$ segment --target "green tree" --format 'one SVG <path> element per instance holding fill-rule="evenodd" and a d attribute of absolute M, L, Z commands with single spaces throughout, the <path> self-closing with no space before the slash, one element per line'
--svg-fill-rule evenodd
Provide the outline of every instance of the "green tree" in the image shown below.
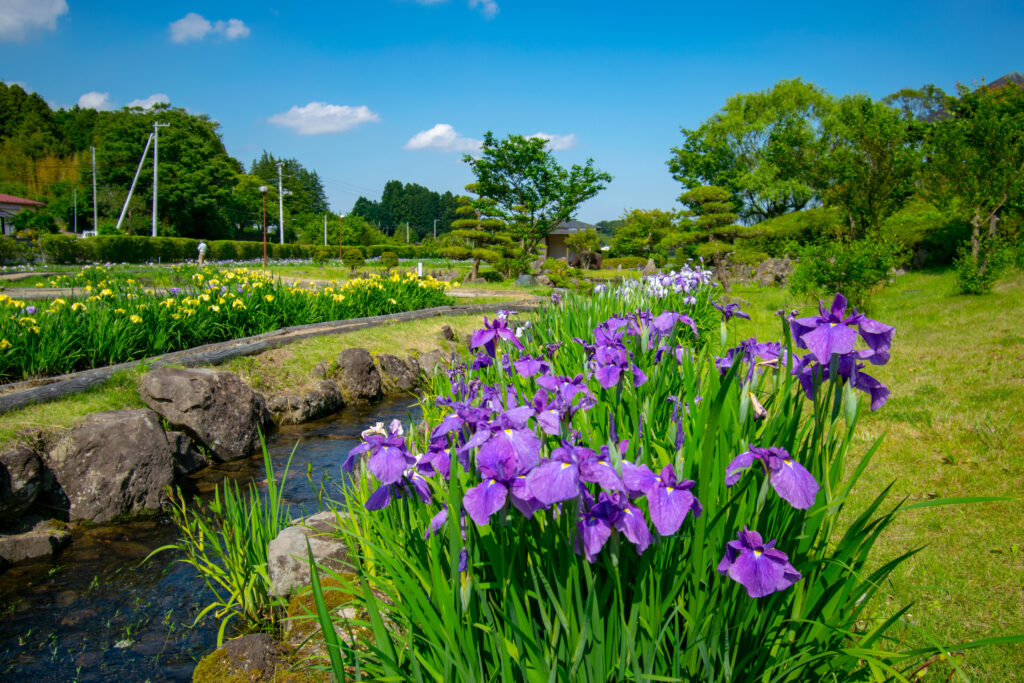
<path fill-rule="evenodd" d="M 622 220 L 622 225 L 616 229 L 611 245 L 616 256 L 633 256 L 650 257 L 653 252 L 659 249 L 662 241 L 667 235 L 676 231 L 676 215 L 672 212 L 655 209 L 651 210 L 634 209 L 628 212 Z"/>
<path fill-rule="evenodd" d="M 680 202 L 689 209 L 690 221 L 680 224 L 681 230 L 666 236 L 662 242 L 662 246 L 667 249 L 694 242 L 703 241 L 713 247 L 705 252 L 712 257 L 719 281 L 726 287 L 723 259 L 724 254 L 732 250 L 724 241 L 731 242 L 740 227 L 735 224 L 738 217 L 733 211 L 733 197 L 728 190 L 715 186 L 700 186 L 683 193 L 679 198 Z"/>
<path fill-rule="evenodd" d="M 481 197 L 474 199 L 464 195 L 456 199 L 458 205 L 456 211 L 457 219 L 451 223 L 452 230 L 446 238 L 451 245 L 440 250 L 443 256 L 457 260 L 472 259 L 472 266 L 467 278 L 474 279 L 478 277 L 480 263 L 485 261 L 501 271 L 503 263 L 512 257 L 512 240 L 506 232 L 507 227 L 505 223 L 498 215 L 494 203 Z M 477 192 L 477 184 L 470 184 L 465 187 L 470 192 Z"/>
<path fill-rule="evenodd" d="M 361 217 L 351 214 L 344 217 L 341 222 L 340 231 L 341 245 L 356 245 L 363 246 L 384 243 L 383 237 L 376 227 Z"/>
<path fill-rule="evenodd" d="M 148 137 L 156 121 L 170 125 L 160 130 L 159 151 L 159 221 L 173 234 L 211 238 L 229 236 L 234 208 L 233 189 L 242 170 L 241 164 L 227 154 L 219 133 L 219 125 L 204 115 L 192 114 L 183 109 L 159 104 L 148 110 L 123 110 L 115 112 L 101 112 L 96 125 L 96 153 L 103 186 L 128 190 Z M 153 165 L 151 161 L 144 163 L 134 196 L 151 206 Z M 120 210 L 117 206 L 117 212 L 105 214 L 115 219 Z"/>
<path fill-rule="evenodd" d="M 476 177 L 476 191 L 494 214 L 508 225 L 511 236 L 520 243 L 520 259 L 535 252 L 538 243 L 561 222 L 569 219 L 582 203 L 596 195 L 612 179 L 610 175 L 594 168 L 592 159 L 588 159 L 585 165 L 573 165 L 568 171 L 559 165 L 543 139 L 511 135 L 499 142 L 490 131 L 485 134 L 480 156 L 465 155 L 463 159 L 472 169 Z"/>
<path fill-rule="evenodd" d="M 779 81 L 771 90 L 737 95 L 728 99 L 722 109 L 696 129 L 681 128 L 685 142 L 672 150 L 674 155 L 668 162 L 671 174 L 687 188 L 705 185 L 721 186 L 732 194 L 739 214 L 745 221 L 756 222 L 804 208 L 815 196 L 808 179 L 818 141 L 819 122 L 831 107 L 831 99 L 822 89 L 798 79 Z"/>
<path fill-rule="evenodd" d="M 598 232 L 591 228 L 571 233 L 566 239 L 566 246 L 578 254 L 580 267 L 585 270 L 589 268 L 596 258 L 600 250 L 601 242 Z"/>
<path fill-rule="evenodd" d="M 918 89 L 905 88 L 891 94 L 882 99 L 881 102 L 899 111 L 906 120 L 920 122 L 932 122 L 945 115 L 950 98 L 944 91 L 933 84 L 927 84 Z"/>
<path fill-rule="evenodd" d="M 291 216 L 300 217 L 322 216 L 329 211 L 325 190 L 317 173 L 306 168 L 296 159 L 276 158 L 265 150 L 259 158 L 253 161 L 249 170 L 249 174 L 259 178 L 262 184 L 272 187 L 276 190 L 278 186 L 278 163 L 282 164 L 281 174 L 282 184 L 287 191 L 283 201 L 286 218 L 286 226 Z M 275 217 L 278 210 L 275 203 Z"/>
<path fill-rule="evenodd" d="M 939 206 L 970 222 L 972 229 L 969 248 L 961 257 L 960 270 L 981 282 L 992 282 L 989 268 L 1004 261 L 1001 244 L 1006 235 L 1001 228 L 1003 214 L 1019 212 L 1024 204 L 1024 89 L 1012 83 L 1000 88 L 983 87 L 973 90 L 960 86 L 958 99 L 950 103 L 949 117 L 937 122 L 927 140 L 923 187 L 927 198 Z"/>
<path fill-rule="evenodd" d="M 851 240 L 878 234 L 883 221 L 902 207 L 914 192 L 916 175 L 921 160 L 909 123 L 900 113 L 881 102 L 874 102 L 866 95 L 852 95 L 841 98 L 824 121 L 822 147 L 814 174 L 816 189 L 826 204 L 837 206 L 844 212 Z"/>

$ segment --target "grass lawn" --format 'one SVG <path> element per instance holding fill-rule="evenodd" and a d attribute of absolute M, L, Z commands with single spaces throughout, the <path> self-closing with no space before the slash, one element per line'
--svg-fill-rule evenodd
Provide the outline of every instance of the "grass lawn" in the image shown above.
<path fill-rule="evenodd" d="M 878 564 L 909 550 L 923 548 L 897 571 L 876 611 L 889 613 L 913 601 L 908 620 L 947 643 L 1024 633 L 1024 498 L 1019 491 L 1024 480 L 1024 332 L 1018 318 L 1024 307 L 1024 274 L 1018 273 L 998 284 L 994 293 L 980 297 L 955 296 L 953 273 L 913 273 L 902 277 L 872 302 L 869 316 L 897 327 L 890 364 L 867 370 L 890 387 L 893 396 L 880 411 L 863 417 L 857 436 L 864 447 L 883 432 L 885 441 L 859 484 L 850 512 L 864 508 L 872 497 L 894 481 L 891 501 L 968 496 L 1007 496 L 1015 501 L 922 509 L 902 515 L 875 548 Z M 753 317 L 732 326 L 738 340 L 756 333 L 760 340 L 777 340 L 782 333 L 775 310 L 797 308 L 809 315 L 810 306 L 784 290 L 735 287 L 729 296 Z M 974 680 L 997 681 L 1024 680 L 1024 646 L 1017 644 L 966 651 L 966 670 Z M 903 631 L 910 646 L 921 642 L 910 628 Z"/>

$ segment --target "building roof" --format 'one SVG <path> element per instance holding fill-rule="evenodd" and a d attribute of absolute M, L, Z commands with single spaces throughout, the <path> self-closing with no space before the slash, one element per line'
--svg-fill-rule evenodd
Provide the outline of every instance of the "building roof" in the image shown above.
<path fill-rule="evenodd" d="M 591 229 L 597 230 L 598 226 L 575 220 L 561 221 L 553 230 L 548 233 L 550 235 L 568 235 L 582 230 Z"/>
<path fill-rule="evenodd" d="M 0 204 L 11 204 L 27 206 L 34 206 L 39 207 L 46 205 L 42 202 L 35 201 L 11 195 L 0 193 Z"/>

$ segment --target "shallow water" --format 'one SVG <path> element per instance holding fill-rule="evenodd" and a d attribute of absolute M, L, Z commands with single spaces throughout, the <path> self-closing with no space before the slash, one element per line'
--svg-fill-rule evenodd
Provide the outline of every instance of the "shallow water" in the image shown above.
<path fill-rule="evenodd" d="M 0 681 L 189 681 L 197 661 L 216 647 L 217 620 L 210 616 L 193 628 L 194 619 L 208 601 L 208 589 L 192 568 L 176 561 L 176 553 L 164 552 L 143 565 L 142 561 L 153 549 L 176 541 L 175 527 L 164 518 L 75 531 L 71 545 L 53 561 L 22 563 L 0 575 Z M 290 505 L 292 518 L 317 510 L 317 490 L 322 489 L 324 498 L 336 497 L 342 483 L 340 465 L 367 425 L 379 421 L 418 419 L 418 409 L 411 398 L 400 396 L 365 409 L 348 409 L 336 416 L 304 425 L 282 428 L 268 443 L 278 480 L 294 448 L 294 453 L 283 495 Z M 209 490 L 226 476 L 239 481 L 265 481 L 262 458 L 226 464 L 200 481 L 201 490 Z"/>

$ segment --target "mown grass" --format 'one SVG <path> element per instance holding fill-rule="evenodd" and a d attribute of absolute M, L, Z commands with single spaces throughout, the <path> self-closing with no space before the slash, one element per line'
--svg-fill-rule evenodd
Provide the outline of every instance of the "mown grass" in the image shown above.
<path fill-rule="evenodd" d="M 371 353 L 420 354 L 443 346 L 439 334 L 443 325 L 450 325 L 457 335 L 456 343 L 463 343 L 474 328 L 479 327 L 480 315 L 444 316 L 365 329 L 339 335 L 310 338 L 254 356 L 237 358 L 216 368 L 238 373 L 258 391 L 267 392 L 286 389 L 296 391 L 312 384 L 311 370 L 321 361 L 331 362 L 343 348 L 366 347 Z M 69 428 L 92 413 L 119 409 L 144 407 L 136 391 L 143 369 L 120 371 L 103 385 L 50 402 L 28 406 L 0 415 L 0 448 L 17 439 L 21 433 L 41 429 L 45 432 L 55 432 Z"/>
<path fill-rule="evenodd" d="M 1024 274 L 1018 273 L 999 284 L 992 294 L 980 297 L 955 296 L 953 273 L 913 273 L 902 277 L 871 302 L 870 316 L 898 328 L 889 365 L 867 369 L 890 387 L 893 396 L 880 412 L 863 416 L 858 438 L 863 448 L 884 432 L 885 442 L 859 484 L 850 512 L 863 508 L 876 493 L 892 482 L 895 496 L 913 501 L 958 496 L 1008 496 L 1014 501 L 922 509 L 902 515 L 878 544 L 875 559 L 879 564 L 913 548 L 923 550 L 897 570 L 876 610 L 890 612 L 908 602 L 915 603 L 907 619 L 947 643 L 1024 633 L 1024 501 L 1020 488 L 1024 475 L 1024 335 L 1019 322 L 1024 290 Z M 775 310 L 797 308 L 809 315 L 811 306 L 785 290 L 737 287 L 729 294 L 753 317 L 732 327 L 739 340 L 756 333 L 760 340 L 778 339 L 781 330 Z M 1024 647 L 1013 645 L 972 650 L 966 654 L 966 669 L 974 680 L 997 681 L 1024 680 Z M 910 644 L 921 642 L 910 627 L 904 631 Z"/>

